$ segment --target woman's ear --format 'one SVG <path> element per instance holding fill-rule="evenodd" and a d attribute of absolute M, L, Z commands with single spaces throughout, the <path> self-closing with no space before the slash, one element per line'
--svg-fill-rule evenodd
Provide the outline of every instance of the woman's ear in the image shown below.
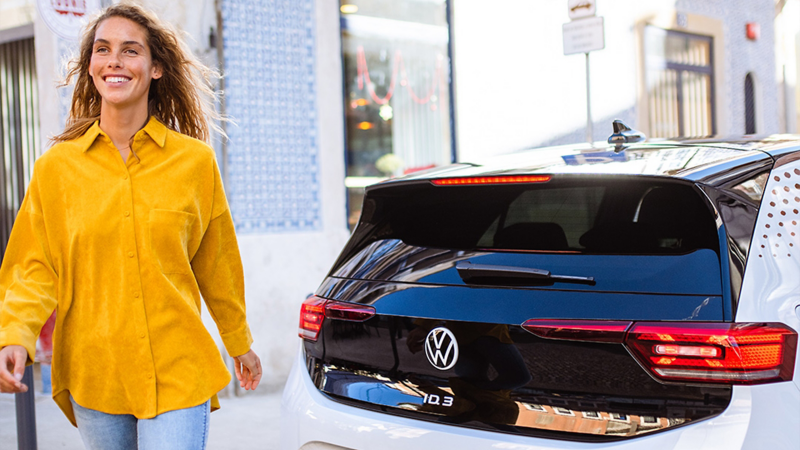
<path fill-rule="evenodd" d="M 154 64 L 152 78 L 155 79 L 159 79 L 163 76 L 163 72 L 160 65 L 156 64 Z"/>

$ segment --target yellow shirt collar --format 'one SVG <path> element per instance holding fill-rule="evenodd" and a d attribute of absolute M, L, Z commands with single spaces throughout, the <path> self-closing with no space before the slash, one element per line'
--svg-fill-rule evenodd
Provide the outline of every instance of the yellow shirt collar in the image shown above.
<path fill-rule="evenodd" d="M 152 115 L 142 130 L 160 147 L 163 148 L 166 141 L 167 127 L 154 117 Z M 108 137 L 99 127 L 99 120 L 96 120 L 93 124 L 76 142 L 80 147 L 83 152 L 87 152 L 99 134 Z"/>

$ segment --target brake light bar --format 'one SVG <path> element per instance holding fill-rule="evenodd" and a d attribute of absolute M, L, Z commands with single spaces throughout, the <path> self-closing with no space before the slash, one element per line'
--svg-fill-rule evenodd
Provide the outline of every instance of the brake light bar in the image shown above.
<path fill-rule="evenodd" d="M 797 349 L 797 332 L 782 323 L 643 322 L 588 320 L 532 319 L 522 324 L 524 329 L 542 338 L 611 343 L 622 343 L 643 368 L 660 382 L 681 382 L 727 384 L 757 384 L 792 380 Z"/>
<path fill-rule="evenodd" d="M 431 180 L 433 184 L 439 186 L 472 185 L 510 184 L 535 183 L 542 183 L 550 181 L 552 177 L 548 175 L 504 175 L 500 176 L 461 177 L 455 178 L 444 178 Z"/>
<path fill-rule="evenodd" d="M 314 295 L 310 295 L 303 303 L 301 307 L 299 329 L 298 335 L 302 338 L 313 342 L 317 340 L 325 318 L 355 322 L 363 322 L 373 317 L 376 313 L 375 308 L 370 306 L 344 302 L 329 300 Z"/>

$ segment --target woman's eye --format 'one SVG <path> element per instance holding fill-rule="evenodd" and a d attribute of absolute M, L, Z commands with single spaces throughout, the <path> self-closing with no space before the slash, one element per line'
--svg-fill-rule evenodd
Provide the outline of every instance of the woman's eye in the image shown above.
<path fill-rule="evenodd" d="M 104 47 L 99 47 L 95 49 L 95 53 L 102 53 L 107 51 L 108 50 Z"/>
<path fill-rule="evenodd" d="M 125 51 L 125 53 L 135 55 L 139 54 L 138 53 L 137 51 L 132 49 L 129 49 Z"/>

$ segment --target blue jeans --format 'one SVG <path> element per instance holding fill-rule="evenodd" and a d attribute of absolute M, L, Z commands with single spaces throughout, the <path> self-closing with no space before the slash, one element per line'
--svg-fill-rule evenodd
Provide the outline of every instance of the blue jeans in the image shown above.
<path fill-rule="evenodd" d="M 209 426 L 210 400 L 198 406 L 163 413 L 151 419 L 138 419 L 132 415 L 121 415 L 109 414 L 85 408 L 77 404 L 74 399 L 70 398 L 81 437 L 87 450 L 156 450 L 160 449 L 179 450 L 204 450 L 206 446 Z"/>

